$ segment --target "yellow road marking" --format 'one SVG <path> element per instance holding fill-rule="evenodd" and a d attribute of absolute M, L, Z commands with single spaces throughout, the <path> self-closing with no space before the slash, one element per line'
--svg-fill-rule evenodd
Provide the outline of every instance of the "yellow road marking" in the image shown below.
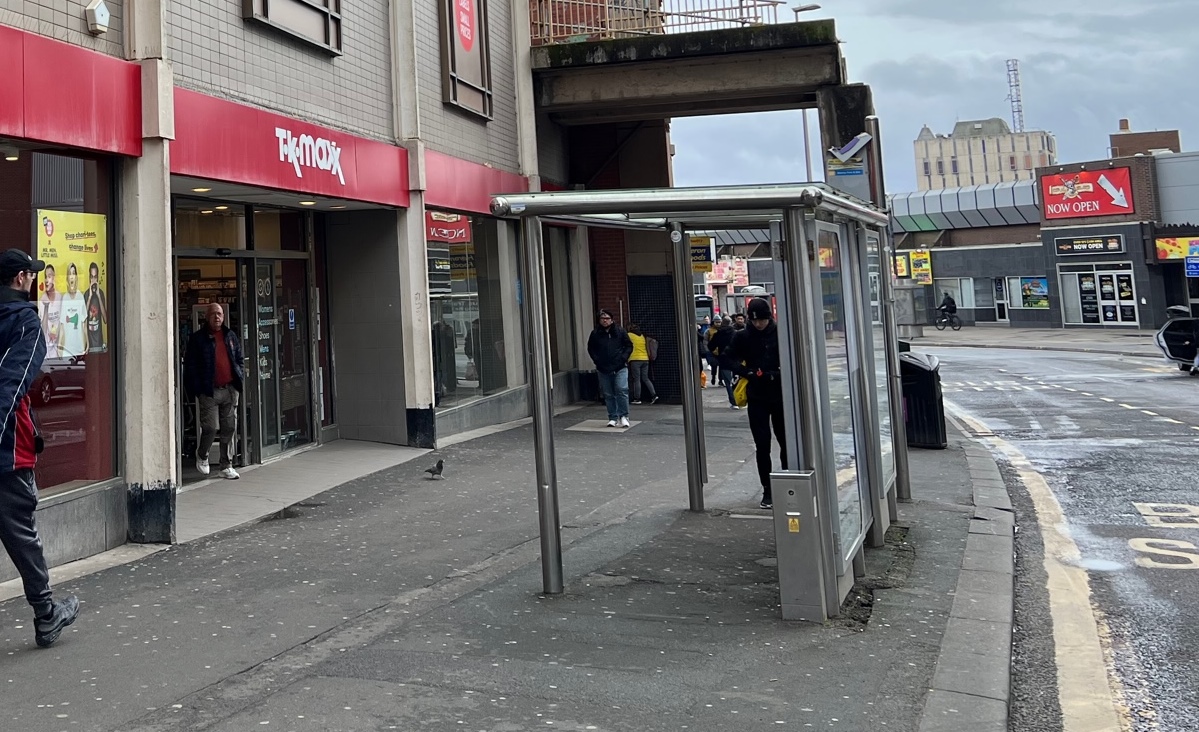
<path fill-rule="evenodd" d="M 977 433 L 985 436 L 978 439 L 1005 458 L 1015 470 L 1033 502 L 1041 532 L 1054 637 L 1060 707 L 1063 715 L 1064 732 L 1119 732 L 1132 727 L 1127 706 L 1116 698 L 1125 696 L 1120 680 L 1109 674 L 1110 636 L 1106 624 L 1092 607 L 1089 575 L 1078 564 L 1081 554 L 1071 535 L 1060 504 L 1042 475 L 1016 447 L 999 437 L 984 423 L 947 400 L 946 409 Z"/>

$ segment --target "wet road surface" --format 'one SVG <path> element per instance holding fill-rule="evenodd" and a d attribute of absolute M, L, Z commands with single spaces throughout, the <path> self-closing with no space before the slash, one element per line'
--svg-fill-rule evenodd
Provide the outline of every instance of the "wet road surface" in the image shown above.
<path fill-rule="evenodd" d="M 1001 456 L 1022 455 L 1060 504 L 1066 534 L 1078 552 L 1063 561 L 1085 568 L 1098 644 L 1102 649 L 1115 710 L 1132 730 L 1199 730 L 1199 665 L 1194 650 L 1199 624 L 1199 487 L 1195 475 L 1199 445 L 1199 380 L 1160 360 L 1089 354 L 956 348 L 923 349 L 942 358 L 942 386 L 952 416 L 955 409 L 968 429 L 984 437 Z M 1025 537 L 1016 551 L 1026 552 L 1017 568 L 1017 627 L 1013 668 L 1013 730 L 1060 729 L 1059 714 L 1070 704 L 1069 693 L 1045 693 L 1048 684 L 1064 690 L 1061 650 L 1073 641 L 1063 639 L 1059 607 L 1049 612 L 1050 596 L 1036 553 Z M 1037 523 L 1028 489 L 1016 468 L 1000 459 L 1013 494 L 1018 523 L 1036 536 L 1059 531 Z M 1049 673 L 1056 659 L 1058 674 Z"/>

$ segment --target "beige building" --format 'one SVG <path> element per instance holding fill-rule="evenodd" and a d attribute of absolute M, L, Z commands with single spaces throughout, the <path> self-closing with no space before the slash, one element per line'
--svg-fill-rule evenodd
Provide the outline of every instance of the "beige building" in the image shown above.
<path fill-rule="evenodd" d="M 926 124 L 914 142 L 915 167 L 919 191 L 1033 179 L 1036 168 L 1056 164 L 1056 141 L 1052 134 L 1042 131 L 1012 132 L 1006 121 L 1000 118 L 958 122 L 950 135 L 937 135 Z"/>

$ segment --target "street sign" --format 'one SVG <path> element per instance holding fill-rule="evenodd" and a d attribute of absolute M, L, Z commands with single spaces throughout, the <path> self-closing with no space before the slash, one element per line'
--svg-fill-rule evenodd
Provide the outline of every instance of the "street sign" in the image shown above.
<path fill-rule="evenodd" d="M 1199 256 L 1188 256 L 1185 260 L 1186 276 L 1189 278 L 1199 278 Z"/>
<path fill-rule="evenodd" d="M 1055 243 L 1058 255 L 1077 255 L 1101 253 L 1124 253 L 1124 238 L 1122 234 L 1086 237 L 1073 237 L 1055 238 Z"/>

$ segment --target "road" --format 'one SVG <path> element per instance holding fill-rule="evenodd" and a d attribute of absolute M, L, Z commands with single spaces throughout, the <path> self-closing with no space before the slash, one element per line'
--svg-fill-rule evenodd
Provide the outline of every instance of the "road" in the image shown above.
<path fill-rule="evenodd" d="M 1199 669 L 1193 655 L 1199 613 L 1199 491 L 1194 476 L 1194 456 L 1199 437 L 1199 381 L 1160 360 L 1076 353 L 960 348 L 927 349 L 942 359 L 943 387 L 949 413 L 997 454 L 1012 493 L 1020 532 L 1017 543 L 1017 627 L 1014 635 L 1012 725 L 1013 730 L 1087 729 L 1188 730 L 1199 728 Z"/>

